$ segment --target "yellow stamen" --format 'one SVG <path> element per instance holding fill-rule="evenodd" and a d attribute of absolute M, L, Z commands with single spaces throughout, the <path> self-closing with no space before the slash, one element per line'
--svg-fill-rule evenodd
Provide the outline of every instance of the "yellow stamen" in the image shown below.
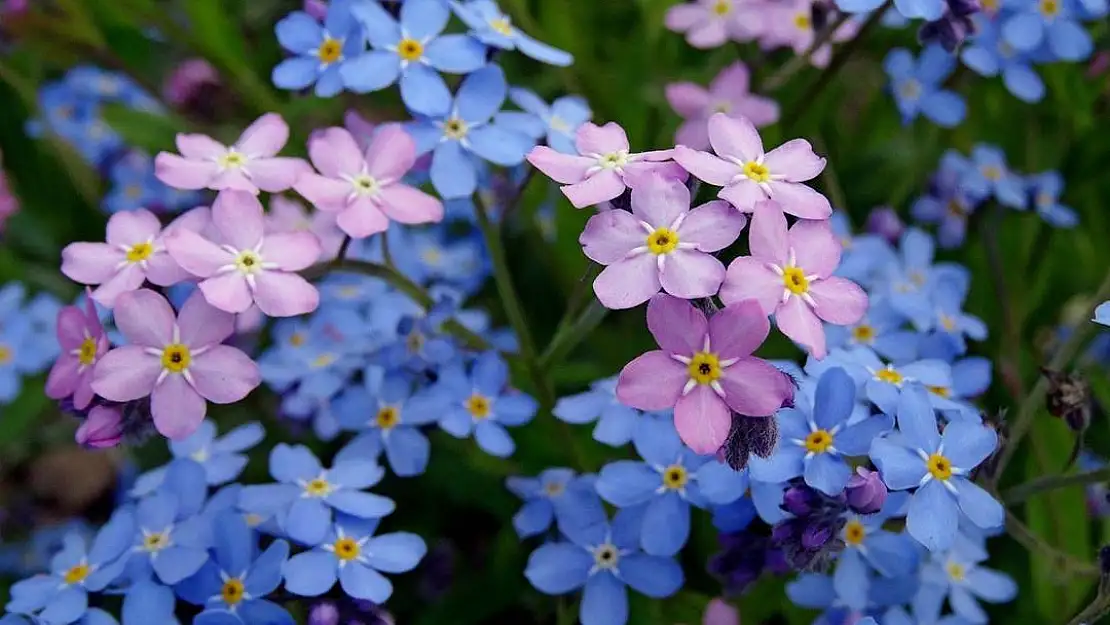
<path fill-rule="evenodd" d="M 383 406 L 378 412 L 375 418 L 375 422 L 378 427 L 383 430 L 389 430 L 397 426 L 400 421 L 399 411 L 394 406 Z"/>
<path fill-rule="evenodd" d="M 903 384 L 904 378 L 892 365 L 888 365 L 888 366 L 875 372 L 874 376 L 878 380 L 895 385 Z"/>
<path fill-rule="evenodd" d="M 242 581 L 236 578 L 231 578 L 224 583 L 221 590 L 221 597 L 226 605 L 233 606 L 241 602 L 243 599 L 245 587 Z"/>
<path fill-rule="evenodd" d="M 872 326 L 866 324 L 862 324 L 853 328 L 851 332 L 854 342 L 868 344 L 874 341 L 877 333 Z"/>
<path fill-rule="evenodd" d="M 464 138 L 468 131 L 468 127 L 465 121 L 461 119 L 452 117 L 445 122 L 443 127 L 445 136 L 449 138 L 458 140 Z"/>
<path fill-rule="evenodd" d="M 749 179 L 758 183 L 767 182 L 770 178 L 770 172 L 766 166 L 754 161 L 752 161 L 745 164 L 743 171 L 744 175 Z"/>
<path fill-rule="evenodd" d="M 947 480 L 952 476 L 953 468 L 950 461 L 944 456 L 935 452 L 927 459 L 927 468 L 929 472 L 935 479 L 943 481 Z"/>
<path fill-rule="evenodd" d="M 707 352 L 696 352 L 692 358 L 688 366 L 688 371 L 691 379 L 700 384 L 708 384 L 720 378 L 721 374 L 721 370 L 719 360 L 716 354 Z"/>
<path fill-rule="evenodd" d="M 487 418 L 490 414 L 491 407 L 489 399 L 482 395 L 475 393 L 465 401 L 465 407 L 475 420 L 479 420 Z"/>
<path fill-rule="evenodd" d="M 126 254 L 126 259 L 132 263 L 138 263 L 149 259 L 153 252 L 153 245 L 148 242 L 141 242 L 130 247 Z"/>
<path fill-rule="evenodd" d="M 808 290 L 809 282 L 801 268 L 793 266 L 784 268 L 783 281 L 785 288 L 797 295 L 805 294 Z"/>
<path fill-rule="evenodd" d="M 321 44 L 317 51 L 317 55 L 323 64 L 331 64 L 339 61 L 342 57 L 342 42 L 333 38 L 327 37 Z"/>
<path fill-rule="evenodd" d="M 91 572 L 90 566 L 83 562 L 68 569 L 63 576 L 63 580 L 66 585 L 71 585 L 78 584 L 84 581 Z"/>
<path fill-rule="evenodd" d="M 679 236 L 675 231 L 665 227 L 660 227 L 650 234 L 647 238 L 647 245 L 649 249 L 653 254 L 658 255 L 670 253 L 676 249 L 679 243 Z"/>
<path fill-rule="evenodd" d="M 357 559 L 361 553 L 361 548 L 357 541 L 348 537 L 337 539 L 333 545 L 336 556 L 342 561 L 349 561 Z"/>
<path fill-rule="evenodd" d="M 189 366 L 191 362 L 191 354 L 189 348 L 182 344 L 171 344 L 164 348 L 162 356 L 162 365 L 164 369 L 174 373 L 180 373 L 186 370 Z"/>
<path fill-rule="evenodd" d="M 489 21 L 490 28 L 502 35 L 507 36 L 512 36 L 513 32 L 509 19 L 505 17 L 500 17 Z"/>
<path fill-rule="evenodd" d="M 852 519 L 844 526 L 843 534 L 845 543 L 852 545 L 860 545 L 866 536 L 866 531 L 862 523 L 857 519 Z"/>
<path fill-rule="evenodd" d="M 398 54 L 403 61 L 411 62 L 419 60 L 423 55 L 424 47 L 420 42 L 410 38 L 405 38 L 400 41 L 397 47 Z"/>
<path fill-rule="evenodd" d="M 689 480 L 688 471 L 681 465 L 675 464 L 666 468 L 663 473 L 663 484 L 665 488 L 673 490 L 679 490 L 685 487 Z"/>
<path fill-rule="evenodd" d="M 823 429 L 809 432 L 804 442 L 806 450 L 811 453 L 823 453 L 833 446 L 833 437 L 831 433 Z"/>
<path fill-rule="evenodd" d="M 325 478 L 317 478 L 307 482 L 304 486 L 304 491 L 307 496 L 312 497 L 321 498 L 328 495 L 333 491 L 332 486 Z"/>

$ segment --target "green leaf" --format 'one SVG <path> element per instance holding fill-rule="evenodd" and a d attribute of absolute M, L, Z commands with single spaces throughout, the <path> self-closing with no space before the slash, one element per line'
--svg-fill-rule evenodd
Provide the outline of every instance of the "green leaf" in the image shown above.
<path fill-rule="evenodd" d="M 125 143 L 145 150 L 152 155 L 164 150 L 174 150 L 174 142 L 177 132 L 185 130 L 184 123 L 165 115 L 137 110 L 118 104 L 110 104 L 103 107 L 103 114 L 105 122 L 123 137 Z"/>

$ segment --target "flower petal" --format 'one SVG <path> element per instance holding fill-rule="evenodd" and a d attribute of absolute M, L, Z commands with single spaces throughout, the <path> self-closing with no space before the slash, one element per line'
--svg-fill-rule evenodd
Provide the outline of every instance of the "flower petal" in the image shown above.
<path fill-rule="evenodd" d="M 653 351 L 641 355 L 622 369 L 616 390 L 616 395 L 623 404 L 644 410 L 661 410 L 672 408 L 679 399 L 682 389 L 689 377 L 686 367 L 671 358 L 665 351 Z"/>

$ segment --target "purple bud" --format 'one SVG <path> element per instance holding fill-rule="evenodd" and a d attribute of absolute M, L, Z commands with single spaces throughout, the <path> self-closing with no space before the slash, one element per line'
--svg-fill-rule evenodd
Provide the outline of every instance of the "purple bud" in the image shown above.
<path fill-rule="evenodd" d="M 76 432 L 76 442 L 85 447 L 95 449 L 102 449 L 117 446 L 122 438 L 122 418 L 119 409 L 102 406 L 96 406 L 90 412 Z"/>
<path fill-rule="evenodd" d="M 968 17 L 982 11 L 982 5 L 980 0 L 947 0 L 948 9 L 954 15 L 960 17 Z"/>
<path fill-rule="evenodd" d="M 326 17 L 328 9 L 328 4 L 323 0 L 304 0 L 303 10 L 315 19 L 323 21 Z"/>
<path fill-rule="evenodd" d="M 772 526 L 771 537 L 772 542 L 779 545 L 788 543 L 794 537 L 794 525 L 793 521 L 785 521 Z"/>
<path fill-rule="evenodd" d="M 808 516 L 813 512 L 815 507 L 820 503 L 812 490 L 804 486 L 793 486 L 784 492 L 782 508 L 786 511 L 798 517 L 803 517 Z"/>
<path fill-rule="evenodd" d="M 313 606 L 309 614 L 308 621 L 308 625 L 338 625 L 340 618 L 339 610 L 334 603 L 328 602 L 321 602 Z"/>
<path fill-rule="evenodd" d="M 207 85 L 214 85 L 219 84 L 220 80 L 218 72 L 209 62 L 202 58 L 186 59 L 174 69 L 168 76 L 163 86 L 163 94 L 169 102 L 176 105 L 183 105 L 196 95 L 201 88 Z"/>
<path fill-rule="evenodd" d="M 833 532 L 832 528 L 824 524 L 808 525 L 803 531 L 801 537 L 801 544 L 803 548 L 809 551 L 817 551 L 827 544 L 833 536 Z"/>
<path fill-rule="evenodd" d="M 879 235 L 893 244 L 897 243 L 904 229 L 904 225 L 894 209 L 884 206 L 873 209 L 867 219 L 865 228 L 870 233 Z"/>
<path fill-rule="evenodd" d="M 854 511 L 860 514 L 870 514 L 879 511 L 885 502 L 888 492 L 887 487 L 882 481 L 878 473 L 859 466 L 851 477 L 846 488 L 848 506 Z"/>

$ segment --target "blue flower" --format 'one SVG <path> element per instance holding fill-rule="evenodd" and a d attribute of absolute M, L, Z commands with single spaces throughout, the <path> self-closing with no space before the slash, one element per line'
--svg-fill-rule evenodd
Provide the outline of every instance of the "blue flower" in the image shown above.
<path fill-rule="evenodd" d="M 78 625 L 118 625 L 118 621 L 108 613 L 98 608 L 91 608 L 79 619 L 74 622 Z M 0 618 L 0 625 L 53 625 L 47 621 L 38 620 L 33 623 L 22 616 L 17 614 L 8 614 Z"/>
<path fill-rule="evenodd" d="M 952 363 L 952 383 L 951 387 L 939 386 L 926 387 L 930 393 L 930 399 L 935 409 L 939 411 L 948 418 L 968 418 L 981 422 L 979 409 L 967 401 L 984 393 L 990 385 L 992 374 L 992 365 L 990 360 L 982 357 L 969 357 Z"/>
<path fill-rule="evenodd" d="M 931 327 L 934 314 L 932 303 L 932 293 L 934 285 L 939 278 L 957 271 L 954 265 L 933 265 L 935 249 L 932 238 L 922 230 L 910 227 L 901 238 L 898 257 L 889 259 L 883 270 L 881 293 L 893 309 L 907 318 L 921 331 Z"/>
<path fill-rule="evenodd" d="M 205 606 L 205 610 L 194 619 L 194 625 L 295 625 L 292 617 L 283 607 L 263 599 L 278 587 L 282 578 L 282 569 L 289 556 L 289 544 L 283 540 L 275 540 L 262 553 L 258 553 L 257 537 L 238 514 L 224 513 L 218 517 L 212 559 L 194 575 L 181 584 L 177 591 L 182 597 L 194 604 Z"/>
<path fill-rule="evenodd" d="M 496 65 L 490 64 L 466 77 L 458 88 L 454 100 L 443 112 L 409 124 L 407 128 L 416 141 L 419 155 L 434 150 L 430 172 L 432 184 L 445 200 L 469 196 L 477 189 L 479 159 L 507 167 L 522 164 L 526 152 L 535 144 L 529 138 L 498 123 L 493 117 L 500 110 L 508 89 L 502 69 Z"/>
<path fill-rule="evenodd" d="M 966 103 L 957 93 L 942 88 L 943 83 L 954 70 L 955 58 L 939 45 L 933 44 L 924 48 L 919 59 L 915 60 L 911 52 L 901 48 L 893 50 L 885 58 L 884 67 L 890 79 L 892 91 L 904 123 L 909 123 L 921 114 L 941 127 L 954 127 L 964 119 L 966 112 Z"/>
<path fill-rule="evenodd" d="M 1019 210 L 1024 210 L 1027 206 L 1028 198 L 1023 180 L 1009 169 L 1006 163 L 1005 155 L 1000 148 L 984 144 L 977 144 L 972 150 L 970 162 L 965 159 L 960 158 L 964 173 L 960 184 L 970 192 L 984 197 L 992 195 L 1001 203 Z"/>
<path fill-rule="evenodd" d="M 950 346 L 953 356 L 963 355 L 967 350 L 965 337 L 980 342 L 987 337 L 988 329 L 985 323 L 976 316 L 963 312 L 962 307 L 967 294 L 970 281 L 952 272 L 938 278 L 933 289 L 932 298 L 934 313 L 932 328 L 934 335 Z"/>
<path fill-rule="evenodd" d="M 239 505 L 244 511 L 262 514 L 272 513 L 279 517 L 281 525 L 289 538 L 308 545 L 317 545 L 325 538 L 333 521 L 332 509 L 363 519 L 376 519 L 392 513 L 396 506 L 391 499 L 362 491 L 378 483 L 384 474 L 384 470 L 373 462 L 349 460 L 335 463 L 331 469 L 324 469 L 318 460 L 307 447 L 278 444 L 270 454 L 270 473 L 280 484 L 244 486 L 240 492 Z"/>
<path fill-rule="evenodd" d="M 837 561 L 832 582 L 838 595 L 848 607 L 858 610 L 864 610 L 869 602 L 869 591 L 873 575 L 872 570 L 884 577 L 899 577 L 916 573 L 918 564 L 918 549 L 910 538 L 904 533 L 897 533 L 883 529 L 883 523 L 899 515 L 907 500 L 906 493 L 891 493 L 879 513 L 868 515 L 860 515 L 850 511 L 846 512 L 843 518 L 844 522 L 840 537 L 845 546 Z"/>
<path fill-rule="evenodd" d="M 345 446 L 335 457 L 336 462 L 358 459 L 368 460 L 377 459 L 383 449 L 390 467 L 399 476 L 408 477 L 423 474 L 429 461 L 430 443 L 419 427 L 436 422 L 445 406 L 433 396 L 425 392 L 412 395 L 412 384 L 403 374 L 386 372 L 384 368 L 372 365 L 363 370 L 363 385 L 349 388 L 336 400 L 333 408 L 339 424 L 348 429 L 363 432 Z"/>
<path fill-rule="evenodd" d="M 939 19 L 945 11 L 945 2 L 941 0 L 895 0 L 893 8 L 885 13 L 883 17 L 883 24 L 889 27 L 900 27 L 905 25 L 906 20 L 901 18 L 915 19 L 920 18 L 930 22 Z M 850 14 L 867 13 L 879 8 L 883 4 L 882 0 L 837 0 L 836 5 L 840 10 Z"/>
<path fill-rule="evenodd" d="M 456 287 L 466 294 L 473 293 L 484 283 L 489 274 L 484 243 L 478 235 L 450 238 L 444 227 L 419 229 L 397 227 L 389 229 L 388 234 L 395 264 L 400 271 L 419 284 L 426 285 L 432 282 L 444 282 Z"/>
<path fill-rule="evenodd" d="M 923 222 L 938 224 L 937 240 L 942 248 L 955 248 L 962 244 L 966 236 L 968 219 L 981 203 L 983 197 L 970 192 L 959 184 L 964 172 L 964 159 L 956 152 L 947 150 L 941 160 L 940 167 L 931 179 L 928 193 L 915 201 L 911 210 L 914 218 Z"/>
<path fill-rule="evenodd" d="M 871 298 L 867 314 L 858 323 L 848 326 L 825 324 L 825 330 L 829 349 L 840 347 L 850 348 L 856 346 L 868 347 L 886 359 L 896 362 L 904 362 L 913 359 L 917 349 L 918 334 L 910 330 L 903 329 L 905 317 L 880 298 Z"/>
<path fill-rule="evenodd" d="M 399 22 L 373 0 L 365 0 L 352 5 L 351 11 L 362 26 L 372 50 L 349 61 L 340 71 L 346 88 L 358 93 L 380 90 L 396 82 L 399 76 L 402 100 L 412 112 L 427 115 L 445 115 L 450 111 L 451 95 L 444 80 L 436 70 L 458 74 L 468 74 L 486 65 L 486 47 L 471 36 L 456 34 L 441 35 L 450 18 L 450 10 L 442 0 L 409 0 L 401 6 Z"/>
<path fill-rule="evenodd" d="M 100 108 L 97 101 L 77 92 L 65 82 L 57 81 L 43 86 L 39 92 L 39 105 L 45 118 L 40 121 L 28 122 L 27 131 L 30 136 L 42 136 L 48 132 L 54 133 L 71 145 L 89 163 L 97 165 L 124 146 L 122 138 L 103 122 L 100 115 Z"/>
<path fill-rule="evenodd" d="M 570 525 L 586 525 L 605 520 L 605 513 L 595 487 L 596 476 L 588 475 L 576 476 L 572 469 L 552 468 L 544 471 L 534 478 L 511 477 L 506 481 L 508 489 L 525 501 L 524 507 L 512 518 L 514 527 L 521 539 L 546 532 L 554 520 L 560 529 Z"/>
<path fill-rule="evenodd" d="M 1049 171 L 1027 177 L 1027 185 L 1034 209 L 1048 224 L 1060 228 L 1074 228 L 1078 223 L 1078 215 L 1073 209 L 1060 203 L 1060 196 L 1063 191 L 1063 179 L 1059 172 Z"/>
<path fill-rule="evenodd" d="M 523 88 L 515 87 L 509 90 L 509 99 L 525 112 L 503 112 L 498 114 L 497 119 L 505 125 L 534 139 L 546 138 L 546 144 L 556 151 L 577 156 L 575 141 L 577 129 L 592 117 L 592 113 L 586 101 L 579 96 L 565 96 L 557 99 L 549 106 L 533 92 Z"/>
<path fill-rule="evenodd" d="M 1001 74 L 1005 87 L 1016 97 L 1028 103 L 1039 102 L 1045 95 L 1045 85 L 1039 76 L 1031 67 L 1033 60 L 1030 53 L 1018 50 L 999 35 L 999 27 L 1002 19 L 991 19 L 981 13 L 972 18 L 977 29 L 977 33 L 959 55 L 965 65 L 980 75 L 989 77 Z"/>
<path fill-rule="evenodd" d="M 88 592 L 99 592 L 121 575 L 127 562 L 123 556 L 130 545 L 130 539 L 134 531 L 135 521 L 129 511 L 117 511 L 108 523 L 99 530 L 89 548 L 79 534 L 70 534 L 66 536 L 62 550 L 52 558 L 50 575 L 38 575 L 19 582 L 11 587 L 11 599 L 5 608 L 8 612 L 32 616 L 46 625 L 68 625 L 85 616 L 88 609 Z"/>
<path fill-rule="evenodd" d="M 866 456 L 872 441 L 893 426 L 892 420 L 884 415 L 868 417 L 859 422 L 848 424 L 856 405 L 856 383 L 841 367 L 833 367 L 826 370 L 819 379 L 812 410 L 804 396 L 796 395 L 796 407 L 779 410 L 775 416 L 779 426 L 780 442 L 773 457 L 765 459 L 753 455 L 750 461 L 750 468 L 753 479 L 765 482 L 782 482 L 803 475 L 808 485 L 830 496 L 836 496 L 842 493 L 853 471 L 843 457 Z"/>
<path fill-rule="evenodd" d="M 581 424 L 597 420 L 593 435 L 593 439 L 616 448 L 631 442 L 642 413 L 635 409 L 624 405 L 616 397 L 615 393 L 617 378 L 613 377 L 595 381 L 589 391 L 558 399 L 554 408 L 553 413 L 556 417 L 568 423 Z"/>
<path fill-rule="evenodd" d="M 403 368 L 416 372 L 420 372 L 436 368 L 453 360 L 458 353 L 454 340 L 443 332 L 441 328 L 442 324 L 453 317 L 456 307 L 455 302 L 448 299 L 439 299 L 427 313 L 420 308 L 403 317 L 395 324 L 397 337 L 393 343 L 385 347 L 381 355 L 381 362 L 391 368 Z M 398 295 L 399 298 L 407 299 L 406 295 Z"/>
<path fill-rule="evenodd" d="M 644 507 L 640 545 L 647 554 L 667 556 L 676 554 L 686 543 L 690 530 L 691 505 L 704 509 L 709 504 L 726 504 L 741 498 L 747 487 L 745 476 L 712 457 L 698 455 L 683 445 L 671 420 L 659 417 L 645 417 L 635 433 L 633 442 L 643 461 L 626 460 L 613 462 L 603 467 L 597 481 L 597 490 L 603 499 L 621 508 Z"/>
<path fill-rule="evenodd" d="M 935 553 L 921 572 L 922 587 L 914 602 L 915 608 L 923 612 L 939 613 L 946 596 L 954 613 L 974 625 L 984 625 L 989 622 L 987 615 L 979 605 L 977 599 L 991 603 L 1005 603 L 1014 599 L 1018 591 L 1017 585 L 1009 576 L 980 565 L 988 559 L 987 551 L 975 540 L 960 534 L 946 553 Z"/>
<path fill-rule="evenodd" d="M 842 367 L 864 391 L 866 397 L 885 414 L 893 415 L 899 403 L 899 398 L 911 389 L 922 387 L 952 387 L 951 368 L 944 360 L 926 359 L 898 365 L 883 362 L 871 349 L 857 347 L 849 350 L 836 350 L 823 361 L 810 360 L 805 368 L 810 375 L 818 376 L 831 367 Z"/>
<path fill-rule="evenodd" d="M 9 317 L 0 327 L 0 405 L 11 403 L 19 396 L 23 378 L 38 372 L 40 357 L 36 354 L 30 320 L 24 317 Z"/>
<path fill-rule="evenodd" d="M 211 420 L 204 420 L 192 435 L 183 439 L 169 441 L 170 450 L 175 458 L 188 458 L 198 463 L 204 468 L 208 485 L 216 486 L 230 482 L 238 477 L 248 462 L 248 457 L 242 453 L 258 444 L 264 437 L 265 431 L 258 422 L 249 423 L 232 430 L 222 437 L 216 438 L 216 427 Z M 167 467 L 161 467 L 139 475 L 129 493 L 135 497 L 142 497 L 156 490 L 163 482 Z"/>
<path fill-rule="evenodd" d="M 947 424 L 942 437 L 938 432 L 937 421 L 925 389 L 910 388 L 903 393 L 898 403 L 897 416 L 899 437 L 878 438 L 872 445 L 871 456 L 887 486 L 894 491 L 916 488 L 907 511 L 907 532 L 931 551 L 944 551 L 952 546 L 956 538 L 960 510 L 976 527 L 991 530 L 1004 522 L 1004 508 L 989 494 L 965 476 L 994 452 L 997 446 L 997 435 L 993 428 L 967 420 L 957 420 Z"/>
<path fill-rule="evenodd" d="M 638 547 L 637 515 L 631 509 L 617 512 L 611 524 L 603 522 L 576 528 L 566 535 L 570 542 L 554 542 L 543 545 L 530 555 L 525 574 L 530 583 L 541 592 L 552 595 L 564 594 L 583 588 L 580 616 L 581 625 L 625 625 L 630 614 L 626 586 L 651 598 L 665 598 L 680 590 L 684 580 L 682 569 L 673 559 L 641 553 Z"/>
<path fill-rule="evenodd" d="M 333 307 L 318 312 L 306 322 L 298 319 L 285 319 L 274 326 L 275 343 L 258 359 L 263 381 L 277 391 L 284 392 L 294 387 L 304 395 L 315 400 L 326 400 L 336 395 L 359 365 L 369 343 L 360 336 L 366 320 L 355 311 Z"/>
<path fill-rule="evenodd" d="M 800 607 L 825 611 L 815 622 L 822 623 L 845 623 L 850 618 L 859 616 L 858 611 L 848 607 L 837 591 L 834 581 L 830 576 L 813 573 L 804 573 L 786 585 L 786 594 L 791 601 Z M 919 585 L 917 574 L 898 577 L 877 577 L 871 580 L 869 591 L 867 613 L 879 614 L 882 607 L 895 606 L 909 602 L 913 597 Z M 859 624 L 866 623 L 868 619 L 863 619 Z M 884 618 L 883 625 L 889 625 Z"/>
<path fill-rule="evenodd" d="M 471 34 L 483 43 L 492 47 L 508 50 L 516 49 L 529 57 L 547 64 L 559 66 L 569 66 L 573 61 L 573 57 L 568 53 L 540 42 L 523 33 L 512 24 L 508 16 L 501 11 L 494 0 L 468 0 L 449 2 L 456 14 L 471 30 Z"/>
<path fill-rule="evenodd" d="M 173 585 L 194 574 L 208 559 L 207 551 L 212 539 L 211 519 L 201 513 L 208 492 L 205 471 L 198 463 L 188 459 L 179 459 L 172 462 L 167 469 L 163 482 L 157 491 L 139 501 L 135 513 L 135 529 L 131 560 L 132 574 L 137 579 L 149 578 L 151 570 L 162 584 Z"/>
<path fill-rule="evenodd" d="M 1101 303 L 1097 306 L 1094 312 L 1094 316 L 1092 320 L 1095 322 L 1105 326 L 1110 326 L 1110 301 Z"/>
<path fill-rule="evenodd" d="M 307 13 L 300 11 L 293 12 L 278 22 L 275 29 L 278 41 L 284 49 L 299 56 L 286 59 L 273 69 L 272 78 L 274 85 L 282 89 L 297 90 L 306 88 L 315 83 L 315 94 L 321 97 L 330 97 L 339 93 L 343 86 L 341 70 L 344 65 L 364 50 L 363 35 L 352 15 L 350 0 L 334 0 L 330 3 L 323 25 Z"/>
<path fill-rule="evenodd" d="M 436 384 L 431 391 L 437 399 L 447 406 L 446 413 L 439 423 L 442 428 L 455 437 L 464 438 L 473 434 L 479 446 L 486 452 L 499 457 L 509 457 L 516 447 L 506 428 L 525 424 L 533 418 L 538 408 L 537 402 L 528 395 L 518 392 L 505 392 L 509 382 L 508 367 L 496 352 L 485 352 L 477 358 L 468 377 L 461 363 L 454 363 L 444 367 Z"/>
<path fill-rule="evenodd" d="M 1070 0 L 1008 0 L 1007 7 L 1015 12 L 1002 25 L 1001 30 L 1004 40 L 1018 50 L 1034 51 L 1046 40 L 1049 49 L 1056 58 L 1066 61 L 1078 61 L 1088 58 L 1093 48 L 1093 43 L 1085 28 L 1077 21 L 1076 16 L 1081 10 L 1079 4 Z"/>
<path fill-rule="evenodd" d="M 426 545 L 420 537 L 410 533 L 400 532 L 374 536 L 377 521 L 366 521 L 340 517 L 335 525 L 329 529 L 324 541 L 315 549 L 295 555 L 284 566 L 285 587 L 290 592 L 303 596 L 318 596 L 330 590 L 338 579 L 344 593 L 353 598 L 367 600 L 379 604 L 385 602 L 392 593 L 392 584 L 380 573 L 402 573 L 413 569 L 426 553 Z"/>

